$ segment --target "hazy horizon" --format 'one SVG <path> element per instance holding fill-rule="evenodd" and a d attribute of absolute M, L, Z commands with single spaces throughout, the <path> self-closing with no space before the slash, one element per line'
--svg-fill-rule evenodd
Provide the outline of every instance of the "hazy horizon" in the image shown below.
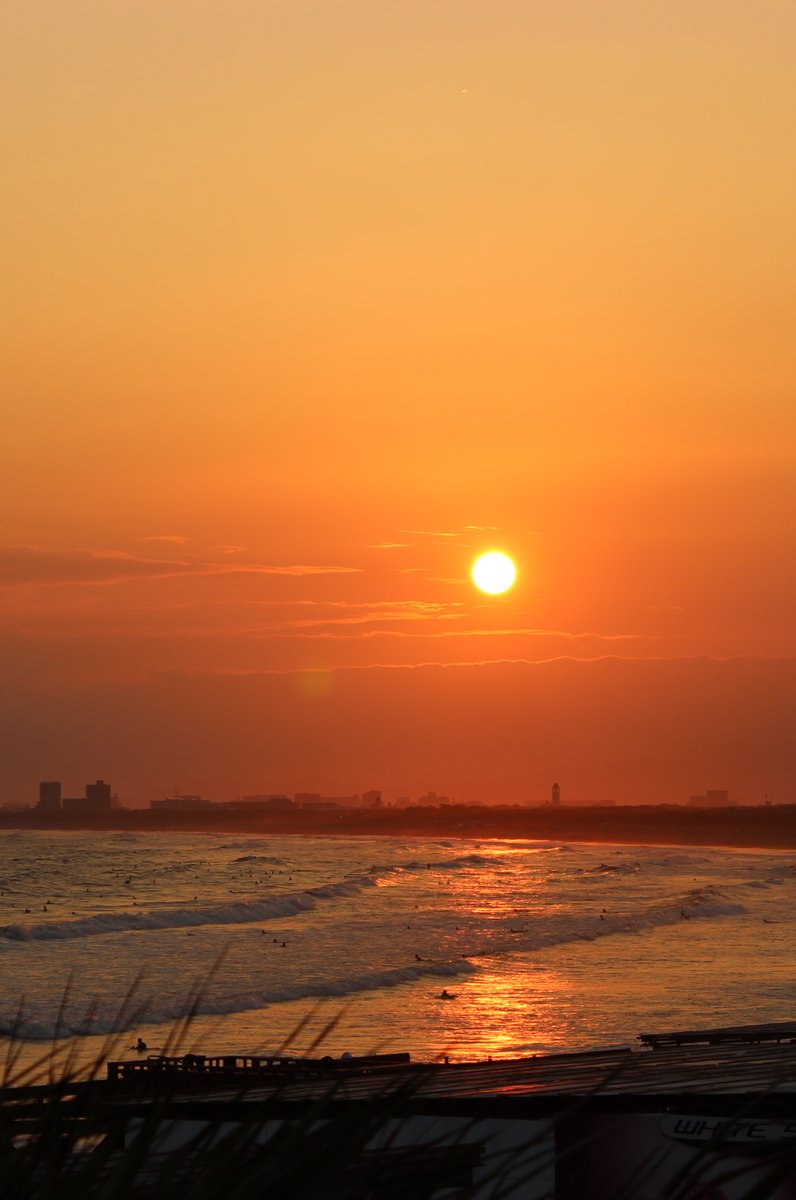
<path fill-rule="evenodd" d="M 297 686 L 295 675 L 243 675 L 203 681 L 179 674 L 115 695 L 118 685 L 83 690 L 81 705 L 67 711 L 48 710 L 33 692 L 2 715 L 8 737 L 18 745 L 36 714 L 53 725 L 46 749 L 33 738 L 26 748 L 30 772 L 11 796 L 6 768 L 3 800 L 36 800 L 39 779 L 62 779 L 66 794 L 82 794 L 84 783 L 99 777 L 109 780 L 122 803 L 144 804 L 178 790 L 222 801 L 243 793 L 312 791 L 339 795 L 380 787 L 386 796 L 416 796 L 430 789 L 464 802 L 544 802 L 554 780 L 562 787 L 562 800 L 611 799 L 618 803 L 681 803 L 708 788 L 727 788 L 734 803 L 793 802 L 790 694 L 796 673 L 796 663 L 760 661 L 637 663 L 618 659 L 591 663 L 491 664 L 487 666 L 343 671 L 324 676 L 324 689 L 318 697 Z M 766 758 L 748 753 L 750 739 L 771 751 Z"/>

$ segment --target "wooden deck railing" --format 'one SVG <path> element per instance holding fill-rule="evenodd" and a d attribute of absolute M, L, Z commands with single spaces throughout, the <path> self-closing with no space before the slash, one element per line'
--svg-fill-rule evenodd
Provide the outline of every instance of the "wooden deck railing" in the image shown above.
<path fill-rule="evenodd" d="M 403 1065 L 410 1061 L 409 1052 L 335 1058 L 330 1056 L 314 1059 L 283 1056 L 233 1055 L 210 1056 L 199 1054 L 187 1054 L 179 1056 L 151 1055 L 137 1059 L 107 1062 L 107 1079 L 112 1082 L 140 1080 L 154 1076 L 219 1078 L 217 1077 L 275 1078 L 287 1076 L 327 1074 L 342 1071 L 372 1072 L 376 1070 Z"/>

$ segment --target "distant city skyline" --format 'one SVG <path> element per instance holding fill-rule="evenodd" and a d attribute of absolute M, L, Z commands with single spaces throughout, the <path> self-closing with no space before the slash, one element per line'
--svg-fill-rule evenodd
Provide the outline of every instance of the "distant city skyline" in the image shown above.
<path fill-rule="evenodd" d="M 43 814 L 63 812 L 78 814 L 109 811 L 113 808 L 144 808 L 164 812 L 202 812 L 222 807 L 235 807 L 253 812 L 257 809 L 274 810 L 290 807 L 309 809 L 335 807 L 368 808 L 421 806 L 444 807 L 477 803 L 464 801 L 430 789 L 417 796 L 386 796 L 381 788 L 369 788 L 359 792 L 328 794 L 313 792 L 270 791 L 239 795 L 223 799 L 206 797 L 200 793 L 186 793 L 175 790 L 168 795 L 149 800 L 148 804 L 136 803 L 123 804 L 108 782 L 99 779 L 94 783 L 86 783 L 83 797 L 65 797 L 61 781 L 40 781 L 35 810 Z M 736 806 L 726 789 L 707 789 L 705 793 L 691 795 L 678 802 L 689 807 L 718 808 Z M 559 783 L 553 782 L 548 798 L 529 795 L 519 806 L 532 807 L 550 806 L 557 808 L 564 804 Z M 569 802 L 571 807 L 601 806 L 616 806 L 614 798 L 574 797 Z M 499 797 L 490 802 L 496 805 L 517 804 L 506 797 Z M 761 803 L 770 805 L 774 800 L 766 795 Z"/>

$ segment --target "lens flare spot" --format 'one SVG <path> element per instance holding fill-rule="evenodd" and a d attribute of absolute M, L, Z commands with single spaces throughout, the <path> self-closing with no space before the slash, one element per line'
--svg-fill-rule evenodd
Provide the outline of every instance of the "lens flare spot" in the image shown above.
<path fill-rule="evenodd" d="M 301 670 L 295 678 L 299 690 L 307 696 L 314 698 L 323 698 L 331 693 L 333 685 L 333 674 L 330 669 L 312 669 Z"/>

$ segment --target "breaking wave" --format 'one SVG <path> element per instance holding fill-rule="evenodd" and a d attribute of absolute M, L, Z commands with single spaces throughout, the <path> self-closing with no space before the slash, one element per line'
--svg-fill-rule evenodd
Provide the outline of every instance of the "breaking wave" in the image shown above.
<path fill-rule="evenodd" d="M 191 1008 L 197 1016 L 223 1016 L 257 1010 L 284 1003 L 307 999 L 342 998 L 364 992 L 397 987 L 423 979 L 448 979 L 476 973 L 477 967 L 463 960 L 452 962 L 429 962 L 382 971 L 369 972 L 342 979 L 314 982 L 302 982 L 280 987 L 229 994 L 200 996 Z M 16 1016 L 13 1021 L 0 1019 L 0 1036 L 12 1034 L 17 1039 L 29 1041 L 48 1040 L 55 1037 L 106 1035 L 117 1033 L 144 1023 L 159 1024 L 178 1021 L 186 1016 L 186 1004 L 166 1004 L 158 1007 L 151 998 L 142 997 L 140 1005 L 135 1006 L 121 1021 L 118 1014 L 107 1014 L 99 1010 L 88 1013 L 64 1014 L 58 1023 Z"/>
<path fill-rule="evenodd" d="M 608 912 L 579 917 L 568 914 L 539 920 L 537 914 L 515 914 L 511 920 L 503 922 L 488 941 L 482 941 L 479 947 L 468 952 L 467 957 L 477 958 L 516 952 L 532 952 L 555 946 L 584 941 L 593 941 L 613 934 L 640 933 L 650 929 L 679 925 L 690 920 L 744 915 L 747 911 L 743 905 L 726 901 L 718 889 L 709 886 L 688 891 L 677 900 L 640 910 Z"/>
<path fill-rule="evenodd" d="M 285 862 L 284 858 L 273 856 L 249 854 L 231 860 L 233 864 L 250 863 L 261 863 L 271 865 L 279 865 Z"/>
<path fill-rule="evenodd" d="M 219 906 L 195 906 L 135 913 L 127 912 L 95 915 L 71 920 L 33 924 L 15 923 L 0 927 L 0 938 L 12 941 L 57 940 L 73 939 L 120 932 L 163 930 L 190 927 L 253 923 L 291 916 L 313 909 L 319 901 L 331 900 L 354 895 L 366 888 L 377 886 L 369 875 L 289 894 L 250 901 L 239 901 Z"/>

